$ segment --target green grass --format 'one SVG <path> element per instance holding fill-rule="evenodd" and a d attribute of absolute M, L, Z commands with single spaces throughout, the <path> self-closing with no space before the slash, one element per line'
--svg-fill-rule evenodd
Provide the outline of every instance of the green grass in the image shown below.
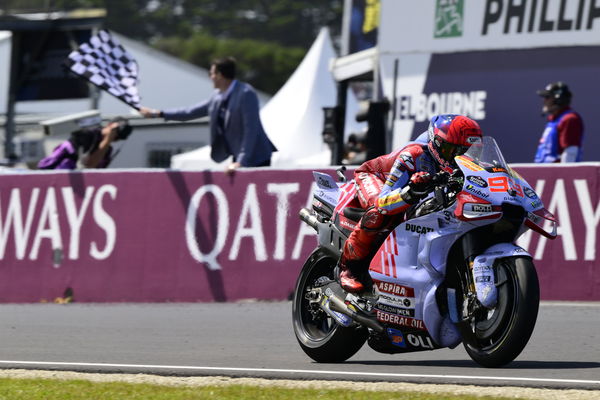
<path fill-rule="evenodd" d="M 147 384 L 138 384 L 114 382 L 104 383 L 98 383 L 82 380 L 24 379 L 11 379 L 5 378 L 0 380 L 0 400 L 50 400 L 54 399 L 67 400 L 138 400 L 179 400 L 212 399 L 239 400 L 239 399 L 300 400 L 330 399 L 335 400 L 387 400 L 391 399 L 406 400 L 473 400 L 478 399 L 494 400 L 507 399 L 498 397 L 482 397 L 413 393 L 336 390 L 302 389 L 291 389 L 272 387 L 243 386 L 239 385 L 223 386 L 173 387 Z"/>

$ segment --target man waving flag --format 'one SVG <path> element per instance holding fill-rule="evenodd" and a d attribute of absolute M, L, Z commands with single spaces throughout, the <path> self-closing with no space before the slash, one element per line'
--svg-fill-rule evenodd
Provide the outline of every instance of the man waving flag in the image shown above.
<path fill-rule="evenodd" d="M 139 110 L 140 102 L 137 86 L 138 74 L 138 66 L 133 56 L 125 50 L 121 44 L 105 30 L 101 30 L 98 34 L 91 37 L 89 43 L 83 43 L 74 51 L 69 54 L 66 64 L 71 71 L 87 80 L 133 107 Z"/>

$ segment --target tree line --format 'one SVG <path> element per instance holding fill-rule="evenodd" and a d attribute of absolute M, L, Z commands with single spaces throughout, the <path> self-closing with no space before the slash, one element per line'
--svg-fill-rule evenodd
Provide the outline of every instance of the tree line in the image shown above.
<path fill-rule="evenodd" d="M 146 43 L 160 50 L 206 69 L 214 58 L 232 55 L 238 60 L 240 79 L 250 82 L 258 89 L 273 94 L 283 85 L 298 65 L 323 26 L 329 27 L 333 37 L 340 35 L 343 6 L 343 0 L 5 0 L 0 3 L 0 10 L 5 14 L 28 12 L 71 10 L 78 8 L 105 8 L 107 13 L 105 28 Z"/>

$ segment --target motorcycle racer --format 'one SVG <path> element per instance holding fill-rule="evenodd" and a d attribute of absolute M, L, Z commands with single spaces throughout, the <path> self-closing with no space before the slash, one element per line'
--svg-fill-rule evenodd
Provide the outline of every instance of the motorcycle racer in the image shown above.
<path fill-rule="evenodd" d="M 345 243 L 339 264 L 340 273 L 339 278 L 342 288 L 352 294 L 372 290 L 372 280 L 368 271 L 370 262 L 390 231 L 401 221 L 406 210 L 426 195 L 426 190 L 435 174 L 440 171 L 452 172 L 455 167 L 454 157 L 465 153 L 471 145 L 482 142 L 482 131 L 477 122 L 465 116 L 452 114 L 444 114 L 432 117 L 428 129 L 426 143 L 412 142 L 401 149 L 365 162 L 354 171 L 356 190 L 356 196 L 361 207 L 366 210 L 360 221 L 356 225 Z"/>

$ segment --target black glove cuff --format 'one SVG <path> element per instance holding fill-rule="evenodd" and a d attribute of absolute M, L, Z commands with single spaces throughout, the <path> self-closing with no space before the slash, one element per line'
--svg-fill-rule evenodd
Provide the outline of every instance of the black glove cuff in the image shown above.
<path fill-rule="evenodd" d="M 410 205 L 415 204 L 420 200 L 420 196 L 414 195 L 416 194 L 410 186 L 406 186 L 401 190 L 400 195 L 403 201 Z"/>

